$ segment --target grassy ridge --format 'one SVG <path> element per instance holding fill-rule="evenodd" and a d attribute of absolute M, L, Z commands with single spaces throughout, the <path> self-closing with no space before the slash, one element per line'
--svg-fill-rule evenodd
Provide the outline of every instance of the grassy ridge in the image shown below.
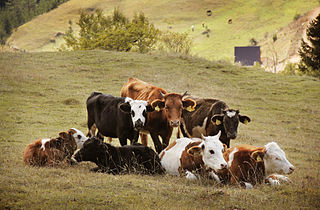
<path fill-rule="evenodd" d="M 167 56 L 152 54 L 121 53 L 102 51 L 86 51 L 82 52 L 52 53 L 0 53 L 0 93 L 1 97 L 0 112 L 1 121 L 0 140 L 0 208 L 131 208 L 185 209 L 190 208 L 264 208 L 293 209 L 300 208 L 315 209 L 320 208 L 319 174 L 320 170 L 319 142 L 320 130 L 320 84 L 318 80 L 306 77 L 286 76 L 267 73 L 255 68 L 246 68 L 235 66 L 222 62 L 212 62 L 192 57 Z M 233 108 L 239 108 L 241 113 L 251 117 L 252 123 L 239 126 L 239 135 L 237 140 L 231 142 L 231 146 L 241 143 L 247 143 L 261 146 L 271 141 L 276 141 L 286 151 L 287 157 L 295 166 L 296 170 L 290 177 L 294 183 L 274 188 L 266 185 L 258 186 L 250 191 L 228 186 L 220 186 L 208 181 L 188 182 L 183 178 L 168 176 L 145 176 L 131 175 L 115 176 L 88 172 L 94 164 L 85 163 L 72 167 L 50 168 L 33 168 L 25 166 L 22 161 L 22 154 L 25 147 L 34 140 L 44 137 L 56 137 L 60 131 L 75 127 L 87 133 L 85 100 L 92 91 L 100 91 L 119 96 L 122 85 L 131 75 L 170 91 L 182 93 L 186 90 L 201 97 L 212 97 L 224 100 Z M 112 144 L 119 144 L 117 139 Z"/>

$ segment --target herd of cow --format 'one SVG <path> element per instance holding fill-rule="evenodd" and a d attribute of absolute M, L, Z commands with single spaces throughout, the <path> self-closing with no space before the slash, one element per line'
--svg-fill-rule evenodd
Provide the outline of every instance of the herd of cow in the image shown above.
<path fill-rule="evenodd" d="M 98 166 L 92 170 L 115 174 L 127 173 L 161 174 L 165 173 L 184 176 L 188 179 L 198 179 L 202 177 L 207 177 L 215 180 L 219 183 L 234 184 L 249 188 L 256 184 L 265 182 L 274 185 L 278 185 L 282 182 L 288 182 L 289 178 L 281 174 L 291 174 L 294 170 L 294 166 L 287 160 L 284 152 L 277 143 L 271 142 L 261 147 L 249 145 L 241 145 L 230 148 L 230 139 L 236 139 L 239 122 L 246 124 L 251 121 L 248 116 L 240 115 L 238 110 L 229 108 L 225 102 L 215 99 L 203 99 L 186 94 L 169 93 L 163 89 L 132 77 L 123 86 L 121 90 L 121 98 L 96 92 L 91 93 L 86 102 L 88 115 L 87 125 L 89 130 L 87 136 L 77 129 L 72 128 L 65 132 L 59 133 L 59 137 L 50 139 L 40 139 L 28 145 L 23 154 L 23 160 L 27 165 L 40 166 L 50 166 L 66 162 L 72 164 L 83 161 L 91 161 Z M 104 137 L 119 138 L 121 146 L 117 147 L 103 141 Z M 174 127 L 178 128 L 178 138 L 169 144 Z M 151 135 L 156 152 L 147 145 L 147 134 Z M 127 138 L 132 142 L 127 146 Z M 137 143 L 140 134 L 141 144 Z M 180 137 L 181 133 L 185 137 Z"/>

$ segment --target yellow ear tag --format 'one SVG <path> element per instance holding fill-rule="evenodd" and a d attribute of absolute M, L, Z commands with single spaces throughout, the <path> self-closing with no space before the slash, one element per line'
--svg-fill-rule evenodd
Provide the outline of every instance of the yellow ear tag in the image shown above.
<path fill-rule="evenodd" d="M 221 121 L 220 120 L 216 120 L 215 124 L 218 125 L 222 124 L 221 123 Z"/>
<path fill-rule="evenodd" d="M 245 126 L 246 125 L 248 124 L 248 120 L 246 118 L 244 121 Z"/>
<path fill-rule="evenodd" d="M 192 106 L 188 106 L 186 109 L 187 111 L 192 112 L 195 110 Z"/>
<path fill-rule="evenodd" d="M 257 160 L 257 162 L 262 162 L 262 157 L 261 159 L 260 155 L 258 155 Z"/>
<path fill-rule="evenodd" d="M 157 106 L 156 105 L 155 110 L 159 112 L 160 110 L 159 106 Z"/>

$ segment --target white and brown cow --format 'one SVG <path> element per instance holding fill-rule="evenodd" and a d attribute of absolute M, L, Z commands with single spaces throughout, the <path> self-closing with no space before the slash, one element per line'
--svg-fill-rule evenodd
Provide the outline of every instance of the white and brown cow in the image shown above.
<path fill-rule="evenodd" d="M 213 178 L 219 181 L 217 175 L 214 173 L 219 170 L 227 168 L 227 164 L 223 157 L 223 153 L 226 148 L 226 145 L 224 145 L 219 141 L 220 131 L 218 135 L 214 136 L 203 137 L 203 139 L 196 139 L 184 138 L 178 139 L 173 142 L 166 148 L 160 153 L 160 158 L 162 167 L 166 170 L 167 173 L 175 175 L 183 175 L 185 172 L 187 179 L 195 179 L 198 177 L 193 173 L 195 172 L 203 176 L 208 176 Z"/>
<path fill-rule="evenodd" d="M 27 165 L 36 166 L 53 166 L 61 163 L 65 161 L 70 162 L 71 157 L 74 152 L 77 148 L 77 144 L 73 135 L 77 132 L 73 129 L 70 129 L 66 132 L 60 132 L 59 137 L 50 139 L 41 139 L 34 142 L 28 145 L 24 151 L 23 156 L 23 160 Z"/>
<path fill-rule="evenodd" d="M 219 177 L 223 182 L 233 184 L 239 184 L 248 188 L 252 188 L 252 186 L 258 183 L 268 182 L 272 185 L 279 185 L 281 181 L 288 181 L 289 179 L 282 175 L 276 175 L 279 174 L 290 174 L 294 171 L 294 167 L 287 159 L 284 151 L 280 148 L 278 144 L 274 142 L 271 142 L 262 147 L 257 147 L 250 145 L 240 145 L 226 150 L 224 157 L 228 164 L 228 170 L 219 173 Z"/>

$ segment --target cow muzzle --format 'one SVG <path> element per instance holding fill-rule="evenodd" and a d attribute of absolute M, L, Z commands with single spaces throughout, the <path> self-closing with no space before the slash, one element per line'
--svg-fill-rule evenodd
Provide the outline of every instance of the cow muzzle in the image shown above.
<path fill-rule="evenodd" d="M 178 127 L 180 125 L 180 121 L 178 120 L 173 121 L 175 120 L 171 120 L 170 122 L 170 126 L 173 127 Z"/>
<path fill-rule="evenodd" d="M 135 128 L 138 129 L 142 129 L 143 125 L 143 123 L 139 118 L 135 123 Z"/>
<path fill-rule="evenodd" d="M 234 139 L 237 137 L 237 132 L 232 132 L 234 133 L 228 132 L 227 133 L 227 138 Z"/>

